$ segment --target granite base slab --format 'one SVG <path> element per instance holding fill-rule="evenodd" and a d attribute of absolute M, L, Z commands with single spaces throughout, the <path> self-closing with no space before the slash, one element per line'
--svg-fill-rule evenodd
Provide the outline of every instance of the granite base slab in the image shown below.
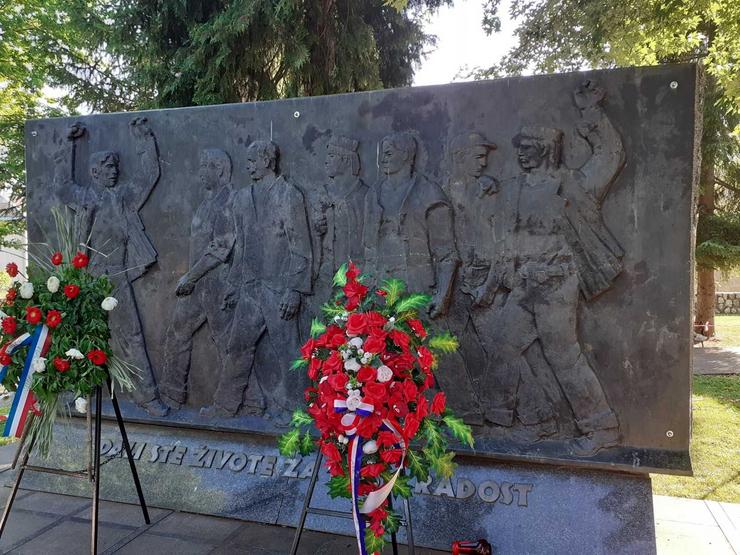
<path fill-rule="evenodd" d="M 471 457 L 458 457 L 459 466 L 453 479 L 417 483 L 411 505 L 414 536 L 417 545 L 448 550 L 453 540 L 487 538 L 499 554 L 558 553 L 619 554 L 656 553 L 650 478 L 643 475 L 575 470 L 530 464 L 499 464 Z M 315 460 L 313 456 L 288 459 L 279 455 L 275 442 L 270 437 L 130 424 L 127 428 L 147 501 L 152 506 L 288 526 L 296 525 Z M 136 503 L 136 494 L 128 466 L 122 454 L 120 435 L 111 422 L 103 423 L 101 498 Z M 85 467 L 87 459 L 85 423 L 75 419 L 71 423 L 57 425 L 51 459 L 33 463 L 79 470 Z M 90 495 L 91 485 L 82 480 L 29 472 L 23 478 L 24 488 L 78 495 Z M 350 520 L 309 514 L 307 529 L 350 535 L 354 532 Z M 350 511 L 348 500 L 330 500 L 323 485 L 328 477 L 324 473 L 314 494 L 312 506 Z M 12 472 L 3 473 L 6 484 L 13 476 Z"/>

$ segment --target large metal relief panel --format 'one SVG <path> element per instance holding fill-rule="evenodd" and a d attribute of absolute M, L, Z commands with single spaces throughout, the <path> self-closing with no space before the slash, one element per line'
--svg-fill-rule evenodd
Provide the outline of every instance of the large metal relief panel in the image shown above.
<path fill-rule="evenodd" d="M 113 348 L 140 369 L 139 385 L 127 409 L 130 417 L 185 426 L 272 433 L 284 429 L 292 409 L 303 403 L 304 377 L 288 370 L 314 316 L 330 294 L 332 275 L 349 258 L 380 280 L 394 276 L 433 297 L 428 316 L 436 328 L 457 334 L 462 349 L 442 362 L 435 376 L 453 408 L 474 427 L 479 455 L 637 470 L 688 471 L 692 240 L 692 212 L 696 167 L 696 67 L 687 65 L 512 79 L 259 103 L 35 121 L 27 125 L 30 240 L 41 243 L 53 237 L 50 208 L 65 205 L 81 246 L 92 254 L 94 272 L 111 276 L 120 305 L 112 314 Z"/>

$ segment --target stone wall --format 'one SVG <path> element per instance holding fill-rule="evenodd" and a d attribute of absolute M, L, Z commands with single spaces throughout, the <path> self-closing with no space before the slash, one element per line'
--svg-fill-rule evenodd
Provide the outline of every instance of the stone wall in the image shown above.
<path fill-rule="evenodd" d="M 718 314 L 740 314 L 740 292 L 720 292 L 716 294 L 716 305 L 715 312 Z"/>

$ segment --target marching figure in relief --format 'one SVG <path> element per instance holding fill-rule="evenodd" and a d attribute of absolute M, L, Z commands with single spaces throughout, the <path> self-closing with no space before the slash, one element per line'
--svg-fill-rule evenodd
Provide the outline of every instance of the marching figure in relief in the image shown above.
<path fill-rule="evenodd" d="M 576 426 L 582 435 L 575 441 L 575 451 L 584 457 L 617 443 L 619 432 L 618 420 L 590 363 L 580 345 L 577 328 L 577 311 L 581 296 L 588 302 L 610 288 L 622 269 L 621 259 L 623 251 L 602 220 L 600 206 L 624 164 L 624 152 L 621 139 L 601 108 L 605 91 L 586 81 L 574 94 L 582 119 L 577 131 L 591 146 L 592 156 L 579 170 L 571 170 L 562 166 L 562 131 L 544 127 L 524 127 L 513 141 L 522 173 L 512 186 L 517 193 L 516 209 L 507 212 L 515 217 L 503 225 L 505 230 L 499 256 L 508 266 L 500 263 L 493 278 L 489 278 L 481 297 L 489 296 L 500 287 L 510 291 L 498 317 L 506 319 L 507 325 L 494 328 L 491 342 L 507 348 L 501 350 L 514 357 L 522 344 L 526 347 L 538 338 L 545 357 L 575 417 Z M 482 390 L 486 393 L 486 417 L 498 424 L 511 427 L 517 396 L 517 387 L 520 377 L 510 359 L 499 359 Z"/>
<path fill-rule="evenodd" d="M 312 259 L 309 228 L 303 194 L 278 172 L 279 149 L 272 141 L 256 140 L 248 147 L 246 158 L 247 169 L 253 181 L 252 185 L 235 192 L 233 206 L 237 234 L 224 302 L 226 307 L 235 307 L 224 363 L 213 405 L 201 409 L 202 416 L 234 416 L 243 405 L 245 413 L 262 415 L 266 407 L 264 395 L 256 381 L 250 382 L 257 345 L 264 336 L 268 337 L 274 352 L 274 369 L 283 376 L 278 395 L 285 408 L 294 408 L 302 398 L 302 387 L 300 381 L 286 372 L 300 343 L 297 315 L 300 307 L 302 295 L 311 294 Z"/>
<path fill-rule="evenodd" d="M 441 189 L 414 169 L 418 147 L 417 141 L 411 133 L 401 132 L 385 136 L 380 143 L 379 164 L 383 177 L 367 194 L 365 200 L 363 238 L 366 268 L 380 280 L 392 277 L 403 279 L 410 290 L 432 294 L 430 317 L 436 318 L 445 314 L 449 306 L 455 274 L 459 261 L 455 246 L 451 206 Z"/>
<path fill-rule="evenodd" d="M 456 293 L 453 298 L 453 306 L 447 319 L 452 332 L 459 338 L 467 356 L 463 364 L 457 364 L 453 357 L 443 370 L 450 375 L 451 385 L 446 387 L 442 369 L 438 373 L 440 383 L 452 401 L 456 397 L 460 381 L 471 380 L 477 383 L 486 383 L 485 375 L 492 373 L 492 365 L 504 362 L 501 354 L 512 347 L 501 343 L 501 332 L 491 333 L 496 328 L 506 328 L 515 337 L 517 331 L 500 312 L 505 296 L 499 295 L 493 307 L 494 299 L 486 287 L 486 281 L 497 274 L 502 237 L 506 235 L 499 222 L 511 204 L 511 187 L 503 191 L 495 179 L 484 173 L 488 165 L 488 155 L 497 146 L 475 130 L 456 135 L 449 143 L 451 170 L 446 190 L 454 211 L 455 240 L 463 262 L 458 272 Z M 506 361 L 522 379 L 517 389 L 517 416 L 526 426 L 538 426 L 538 435 L 548 435 L 556 431 L 552 407 L 524 358 L 523 350 L 527 345 L 520 346 Z M 461 406 L 466 398 L 478 400 L 478 388 L 472 385 L 463 388 L 466 392 L 461 398 Z M 483 351 L 482 360 L 474 358 L 481 347 Z M 469 411 L 475 403 L 468 401 Z M 514 343 L 518 339 L 509 337 Z"/>
<path fill-rule="evenodd" d="M 363 254 L 361 238 L 363 217 L 364 201 L 368 188 L 359 176 L 360 170 L 359 141 L 341 135 L 334 136 L 328 141 L 324 166 L 328 181 L 319 187 L 311 202 L 312 208 L 312 224 L 315 232 L 314 251 L 314 263 L 318 268 L 314 296 L 321 302 L 326 301 L 330 294 L 333 276 L 340 265 L 350 260 L 359 261 Z"/>
<path fill-rule="evenodd" d="M 76 141 L 85 134 L 85 128 L 79 123 L 70 128 L 66 142 L 55 156 L 55 185 L 59 199 L 76 212 L 76 226 L 81 242 L 95 255 L 91 257 L 90 270 L 95 275 L 107 274 L 114 285 L 113 295 L 119 300 L 118 308 L 110 313 L 109 320 L 113 347 L 119 356 L 139 369 L 139 382 L 133 394 L 138 404 L 153 416 L 164 416 L 169 410 L 160 400 L 148 355 L 132 284 L 157 260 L 157 253 L 146 233 L 139 213 L 160 178 L 160 166 L 156 139 L 145 118 L 137 117 L 132 120 L 129 128 L 140 164 L 131 180 L 119 182 L 119 154 L 111 151 L 96 152 L 90 156 L 89 163 L 92 186 L 79 185 L 75 180 L 75 159 Z"/>
<path fill-rule="evenodd" d="M 213 342 L 224 342 L 233 313 L 222 302 L 225 291 L 225 282 L 236 236 L 235 224 L 231 207 L 233 191 L 231 181 L 232 163 L 228 153 L 218 149 L 205 149 L 200 154 L 199 175 L 206 197 L 196 211 L 191 223 L 189 270 L 179 279 L 175 292 L 178 298 L 165 339 L 163 372 L 160 388 L 163 399 L 171 408 L 180 408 L 187 400 L 187 387 L 194 333 L 207 321 Z"/>

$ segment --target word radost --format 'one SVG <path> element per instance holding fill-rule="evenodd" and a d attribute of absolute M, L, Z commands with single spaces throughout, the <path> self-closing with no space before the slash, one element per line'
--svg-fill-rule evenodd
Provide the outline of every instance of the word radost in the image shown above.
<path fill-rule="evenodd" d="M 267 477 L 297 479 L 309 479 L 313 471 L 313 457 L 284 458 L 279 456 L 231 451 L 203 446 L 194 449 L 181 444 L 165 445 L 135 441 L 131 446 L 133 458 L 137 461 L 153 464 L 164 464 L 222 471 L 241 472 Z M 471 499 L 477 496 L 483 502 L 509 505 L 515 502 L 518 507 L 528 507 L 528 496 L 534 489 L 533 484 L 501 482 L 500 484 L 492 480 L 485 480 L 476 485 L 472 480 L 462 477 L 437 481 L 420 482 L 415 485 L 415 493 L 425 495 L 463 500 Z M 121 442 L 104 438 L 101 447 L 101 456 L 114 457 L 124 457 Z"/>

